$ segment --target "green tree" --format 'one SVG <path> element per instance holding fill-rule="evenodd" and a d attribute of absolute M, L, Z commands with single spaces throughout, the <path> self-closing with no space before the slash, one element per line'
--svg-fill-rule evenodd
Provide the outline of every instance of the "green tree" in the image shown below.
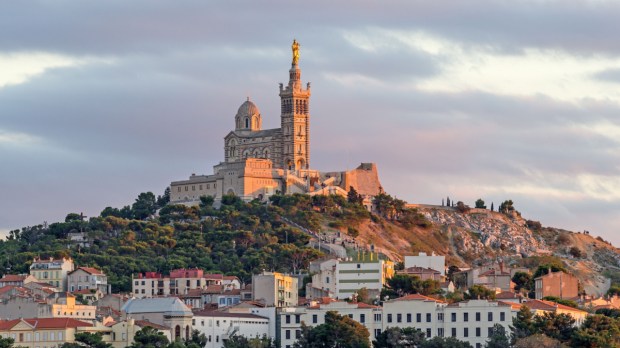
<path fill-rule="evenodd" d="M 479 199 L 475 201 L 475 208 L 481 209 L 485 209 L 487 208 L 484 201 L 480 197 Z"/>
<path fill-rule="evenodd" d="M 86 332 L 84 333 L 79 333 L 75 334 L 75 343 L 64 343 L 60 348 L 75 348 L 79 347 L 96 348 L 110 348 L 113 346 L 110 344 L 102 341 L 102 333 L 90 333 Z"/>
<path fill-rule="evenodd" d="M 201 348 L 205 347 L 208 341 L 206 335 L 197 330 L 192 330 L 191 336 L 190 339 L 185 342 L 185 345 L 189 348 Z"/>
<path fill-rule="evenodd" d="M 413 328 L 414 327 L 402 328 L 393 327 L 387 329 L 377 336 L 375 341 L 373 341 L 373 348 L 415 348 L 423 342 L 425 338 L 425 334 L 419 329 Z"/>
<path fill-rule="evenodd" d="M 463 295 L 465 295 L 465 299 L 489 299 L 494 300 L 495 298 L 495 292 L 489 289 L 482 285 L 481 285 L 476 284 L 469 287 L 467 292 Z"/>
<path fill-rule="evenodd" d="M 491 328 L 491 333 L 485 347 L 490 348 L 510 348 L 510 343 L 505 330 L 504 326 L 500 324 L 496 324 Z"/>
<path fill-rule="evenodd" d="M 432 338 L 421 343 L 418 347 L 421 348 L 472 348 L 471 344 L 465 341 L 461 341 L 453 337 L 442 337 L 436 336 Z"/>
<path fill-rule="evenodd" d="M 142 220 L 154 214 L 157 208 L 156 200 L 155 195 L 151 192 L 144 193 L 140 193 L 138 197 L 133 204 L 131 208 L 134 218 Z"/>
<path fill-rule="evenodd" d="M 223 347 L 226 348 L 275 348 L 275 344 L 272 339 L 266 336 L 260 337 L 249 338 L 233 334 L 228 340 L 224 341 Z"/>
<path fill-rule="evenodd" d="M 134 337 L 134 341 L 129 348 L 164 348 L 168 346 L 170 342 L 166 336 L 161 332 L 154 328 L 149 326 L 144 326 L 141 330 L 137 331 Z"/>
<path fill-rule="evenodd" d="M 352 204 L 362 204 L 363 202 L 363 197 L 357 192 L 353 186 L 350 186 L 347 195 L 347 201 Z"/>
<path fill-rule="evenodd" d="M 574 333 L 572 337 L 571 344 L 574 347 L 585 347 L 589 348 L 604 347 L 616 347 L 620 346 L 620 330 L 617 320 L 603 315 L 593 315 L 587 317 L 579 330 Z"/>
<path fill-rule="evenodd" d="M 514 345 L 519 339 L 533 335 L 539 332 L 534 324 L 534 313 L 526 305 L 522 305 L 519 311 L 516 316 L 512 319 L 511 332 L 511 341 Z"/>
<path fill-rule="evenodd" d="M 70 213 L 66 216 L 65 221 L 65 222 L 80 221 L 82 221 L 82 215 L 80 214 L 74 213 Z"/>
<path fill-rule="evenodd" d="M 500 204 L 500 207 L 498 208 L 498 212 L 505 214 L 507 214 L 507 215 L 512 213 L 516 211 L 515 210 L 512 200 L 506 200 Z"/>
<path fill-rule="evenodd" d="M 557 272 L 561 271 L 566 273 L 567 271 L 566 269 L 561 263 L 557 262 L 551 262 L 541 265 L 539 265 L 537 269 L 532 276 L 532 279 L 534 279 L 547 274 L 550 272 Z"/>
<path fill-rule="evenodd" d="M 310 328 L 302 324 L 301 336 L 295 344 L 294 348 L 314 348 L 327 347 L 350 348 L 370 348 L 369 333 L 367 329 L 361 324 L 346 316 L 342 316 L 334 311 L 327 311 L 325 318 L 325 323 L 312 328 Z"/>
<path fill-rule="evenodd" d="M 515 348 L 566 348 L 568 347 L 558 340 L 541 334 L 533 335 L 521 338 L 512 346 Z"/>
<path fill-rule="evenodd" d="M 156 203 L 158 208 L 161 208 L 168 204 L 170 201 L 170 196 L 171 190 L 170 192 L 170 187 L 166 187 L 166 188 L 163 195 L 158 195 L 157 198 Z"/>
<path fill-rule="evenodd" d="M 14 343 L 14 339 L 10 338 L 4 338 L 0 336 L 0 348 L 12 348 Z"/>
<path fill-rule="evenodd" d="M 559 314 L 552 312 L 546 312 L 541 315 L 534 316 L 534 325 L 539 332 L 549 337 L 557 339 L 563 342 L 568 341 L 576 330 L 574 326 L 575 320 L 572 316 L 564 313 Z"/>
<path fill-rule="evenodd" d="M 511 280 L 515 283 L 515 286 L 514 290 L 516 291 L 520 291 L 521 289 L 528 290 L 526 291 L 532 290 L 533 285 L 533 281 L 532 277 L 529 273 L 523 272 L 515 272 L 515 273 Z"/>

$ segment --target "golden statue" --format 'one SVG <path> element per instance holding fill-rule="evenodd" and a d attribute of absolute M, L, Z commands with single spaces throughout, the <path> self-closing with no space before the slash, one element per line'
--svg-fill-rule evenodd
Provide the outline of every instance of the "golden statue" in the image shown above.
<path fill-rule="evenodd" d="M 292 46 L 292 63 L 293 65 L 297 65 L 299 60 L 299 43 L 294 39 Z"/>

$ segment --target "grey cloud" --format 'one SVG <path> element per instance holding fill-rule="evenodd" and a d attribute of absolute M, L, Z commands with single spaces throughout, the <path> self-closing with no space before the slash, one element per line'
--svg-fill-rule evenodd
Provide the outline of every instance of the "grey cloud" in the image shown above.
<path fill-rule="evenodd" d="M 616 83 L 620 83 L 620 69 L 609 69 L 607 70 L 601 71 L 595 74 L 594 75 L 595 78 L 604 81 Z"/>

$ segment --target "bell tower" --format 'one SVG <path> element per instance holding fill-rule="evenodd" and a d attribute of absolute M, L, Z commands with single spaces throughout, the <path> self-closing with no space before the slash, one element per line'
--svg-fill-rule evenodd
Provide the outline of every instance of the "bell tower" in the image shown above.
<path fill-rule="evenodd" d="M 301 82 L 301 71 L 298 66 L 299 58 L 299 43 L 294 39 L 292 46 L 292 65 L 289 71 L 289 82 L 285 88 L 280 82 L 281 114 L 282 148 L 281 151 L 281 167 L 290 170 L 309 169 L 310 149 L 309 139 L 310 131 L 310 116 L 309 112 L 310 90 L 310 83 L 307 83 L 305 90 Z"/>

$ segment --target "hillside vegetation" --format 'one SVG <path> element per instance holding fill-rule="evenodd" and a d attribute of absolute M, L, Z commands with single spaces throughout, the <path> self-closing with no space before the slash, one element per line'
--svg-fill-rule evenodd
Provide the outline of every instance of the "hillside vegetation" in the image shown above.
<path fill-rule="evenodd" d="M 271 197 L 269 204 L 254 201 L 247 203 L 234 196 L 224 196 L 220 209 L 215 209 L 211 198 L 203 197 L 200 206 L 168 205 L 166 195 L 157 198 L 151 193 L 142 193 L 132 205 L 119 209 L 108 207 L 98 216 L 86 220 L 78 214 L 68 214 L 64 222 L 33 226 L 11 231 L 6 241 L 0 241 L 0 273 L 26 273 L 34 257 L 72 257 L 78 266 L 94 266 L 103 269 L 108 275 L 114 291 L 130 291 L 132 274 L 149 271 L 166 273 L 171 269 L 197 267 L 209 271 L 235 275 L 246 282 L 251 281 L 251 275 L 265 270 L 296 272 L 306 268 L 309 262 L 325 256 L 319 251 L 307 246 L 312 236 L 290 225 L 287 221 L 312 231 L 337 232 L 345 239 L 354 240 L 358 246 L 371 248 L 398 262 L 405 256 L 425 252 L 446 255 L 448 265 L 465 267 L 501 259 L 508 265 L 525 266 L 534 269 L 541 264 L 558 262 L 578 276 L 588 293 L 604 293 L 610 285 L 608 278 L 620 284 L 620 256 L 618 250 L 600 238 L 542 226 L 538 222 L 524 219 L 515 210 L 501 213 L 483 209 L 463 209 L 439 206 L 407 206 L 404 202 L 383 194 L 375 198 L 376 213 L 372 214 L 365 210 L 360 196 L 353 192 L 346 198 L 335 196 L 276 195 Z M 90 245 L 83 247 L 71 242 L 69 233 L 84 233 Z"/>

